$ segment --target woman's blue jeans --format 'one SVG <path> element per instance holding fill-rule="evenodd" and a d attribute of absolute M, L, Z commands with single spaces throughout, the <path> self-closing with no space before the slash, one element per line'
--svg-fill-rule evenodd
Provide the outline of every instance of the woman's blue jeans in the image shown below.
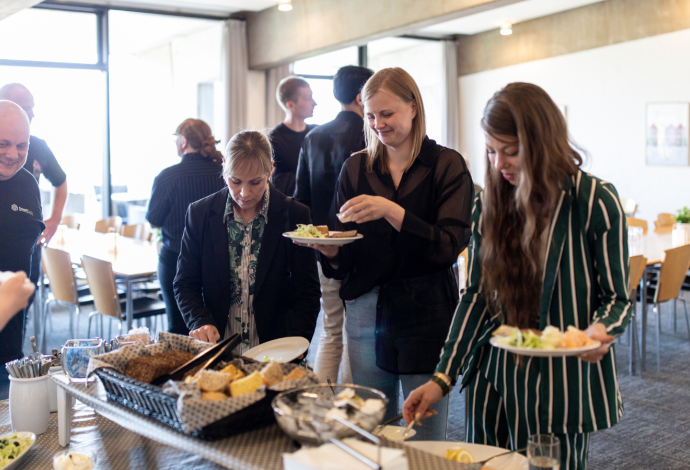
<path fill-rule="evenodd" d="M 353 300 L 346 300 L 346 306 L 345 327 L 348 339 L 348 348 L 352 377 L 354 384 L 370 387 L 382 391 L 390 399 L 389 404 L 384 420 L 390 419 L 402 411 L 402 403 L 400 399 L 400 388 L 402 387 L 403 396 L 407 397 L 416 388 L 429 381 L 433 374 L 414 374 L 408 375 L 388 373 L 376 366 L 375 338 L 376 318 L 376 311 L 379 289 L 375 289 Z M 422 421 L 422 426 L 414 427 L 417 433 L 413 440 L 446 440 L 447 423 L 449 408 L 449 397 L 448 395 L 431 407 L 439 413 Z"/>

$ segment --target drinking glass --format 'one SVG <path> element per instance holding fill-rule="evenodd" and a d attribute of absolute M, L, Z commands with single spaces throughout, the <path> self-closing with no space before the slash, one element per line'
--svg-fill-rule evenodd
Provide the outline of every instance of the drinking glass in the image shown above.
<path fill-rule="evenodd" d="M 560 444 L 559 439 L 552 435 L 547 435 L 542 434 L 530 436 L 528 443 L 527 452 L 529 464 L 529 470 L 560 470 Z"/>

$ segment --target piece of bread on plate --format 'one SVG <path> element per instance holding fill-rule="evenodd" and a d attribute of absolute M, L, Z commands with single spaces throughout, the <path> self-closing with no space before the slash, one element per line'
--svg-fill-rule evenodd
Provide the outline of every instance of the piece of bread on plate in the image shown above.
<path fill-rule="evenodd" d="M 261 370 L 260 374 L 262 378 L 266 385 L 270 386 L 274 385 L 283 381 L 284 377 L 282 368 L 278 362 L 271 361 Z"/>
<path fill-rule="evenodd" d="M 260 387 L 264 385 L 264 381 L 259 372 L 253 372 L 253 373 L 243 378 L 230 382 L 229 388 L 231 396 L 235 397 L 238 396 L 255 392 Z"/>
<path fill-rule="evenodd" d="M 316 229 L 320 231 L 323 235 L 328 236 L 329 234 L 329 230 L 328 226 L 324 225 L 318 225 L 320 226 L 315 226 Z"/>
<path fill-rule="evenodd" d="M 355 237 L 357 234 L 357 230 L 353 230 L 349 231 L 342 232 L 336 233 L 334 233 L 329 236 L 331 238 L 348 238 Z"/>
<path fill-rule="evenodd" d="M 212 370 L 202 370 L 199 375 L 198 385 L 202 392 L 219 392 L 225 389 L 230 382 L 230 375 Z"/>

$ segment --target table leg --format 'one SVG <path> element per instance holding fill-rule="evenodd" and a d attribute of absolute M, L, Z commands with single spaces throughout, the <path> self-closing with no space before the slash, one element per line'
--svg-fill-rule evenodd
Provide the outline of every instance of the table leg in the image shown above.
<path fill-rule="evenodd" d="M 69 445 L 70 441 L 71 425 L 71 419 L 72 397 L 62 387 L 58 386 L 57 389 L 58 436 L 60 445 L 64 447 Z"/>
<path fill-rule="evenodd" d="M 133 315 L 133 281 L 128 278 L 126 286 L 126 303 L 127 333 L 132 329 Z"/>
<path fill-rule="evenodd" d="M 640 287 L 639 289 L 640 293 L 642 314 L 641 315 L 641 321 L 640 338 L 641 342 L 640 349 L 641 352 L 640 371 L 646 371 L 646 344 L 647 322 L 647 310 L 646 287 L 646 282 L 648 271 L 646 266 L 640 282 Z"/>

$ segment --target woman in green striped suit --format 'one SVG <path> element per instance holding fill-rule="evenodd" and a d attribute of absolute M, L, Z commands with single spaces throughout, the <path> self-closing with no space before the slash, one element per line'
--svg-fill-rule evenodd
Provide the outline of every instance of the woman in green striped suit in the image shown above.
<path fill-rule="evenodd" d="M 514 82 L 495 94 L 486 106 L 482 122 L 486 140 L 487 157 L 486 188 L 475 198 L 469 259 L 469 287 L 459 303 L 433 379 L 410 394 L 403 409 L 408 423 L 418 413 L 427 414 L 428 406 L 447 394 L 461 373 L 461 386 L 467 389 L 466 441 L 515 449 L 525 447 L 530 435 L 552 433 L 561 440 L 561 469 L 585 470 L 590 433 L 615 425 L 624 411 L 616 377 L 615 351 L 610 342 L 623 332 L 630 319 L 630 301 L 628 291 L 628 254 L 626 221 L 615 187 L 579 170 L 582 159 L 569 142 L 565 120 L 551 98 L 538 86 Z M 489 345 L 490 334 L 501 324 L 543 330 L 548 324 L 564 330 L 572 324 L 603 344 L 599 349 L 579 357 L 559 358 L 519 357 Z"/>

